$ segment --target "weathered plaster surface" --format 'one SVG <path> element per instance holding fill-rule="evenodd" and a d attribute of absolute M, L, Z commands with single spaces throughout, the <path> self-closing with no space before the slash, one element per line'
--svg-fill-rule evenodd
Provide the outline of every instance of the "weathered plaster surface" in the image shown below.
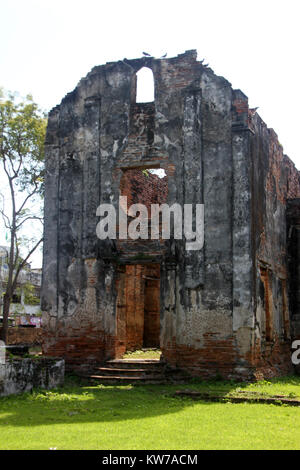
<path fill-rule="evenodd" d="M 41 358 L 37 359 L 32 359 L 28 358 L 24 359 L 7 360 L 5 364 L 0 364 L 0 396 L 4 396 L 12 394 L 16 394 L 30 391 L 34 388 L 44 388 L 49 389 L 64 385 L 64 375 L 65 367 L 64 360 L 60 359 Z"/>
<path fill-rule="evenodd" d="M 65 357 L 68 365 L 74 367 L 87 363 L 100 362 L 124 352 L 125 325 L 123 308 L 124 266 L 132 264 L 160 263 L 160 344 L 164 357 L 170 364 L 190 370 L 194 374 L 211 376 L 220 373 L 227 377 L 252 377 L 256 370 L 267 375 L 278 374 L 289 369 L 289 319 L 286 228 L 286 199 L 299 197 L 299 175 L 292 163 L 283 153 L 276 136 L 249 107 L 247 97 L 239 90 L 232 90 L 230 83 L 196 60 L 196 51 L 189 51 L 172 59 L 143 58 L 110 63 L 96 67 L 50 113 L 46 144 L 46 177 L 43 303 L 45 339 L 43 352 Z M 205 236 L 203 250 L 185 251 L 185 240 L 120 242 L 113 240 L 99 240 L 96 236 L 96 209 L 101 202 L 117 205 L 127 170 L 144 168 L 164 168 L 167 176 L 167 190 L 164 194 L 167 204 L 180 203 L 204 204 Z M 135 103 L 136 73 L 143 65 L 152 69 L 155 83 L 155 103 Z M 267 330 L 272 332 L 272 338 L 267 338 Z M 262 268 L 267 270 L 262 279 Z"/>

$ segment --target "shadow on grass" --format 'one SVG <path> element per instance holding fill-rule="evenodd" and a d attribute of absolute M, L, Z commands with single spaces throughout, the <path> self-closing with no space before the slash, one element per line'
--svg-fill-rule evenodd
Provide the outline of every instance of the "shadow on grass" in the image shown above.
<path fill-rule="evenodd" d="M 185 397 L 176 397 L 172 396 L 176 390 L 188 388 L 193 389 L 206 388 L 210 386 L 208 382 L 193 381 L 187 384 L 169 385 L 114 385 L 108 386 L 91 384 L 83 380 L 68 376 L 64 387 L 52 390 L 38 390 L 28 393 L 0 398 L 0 425 L 27 426 L 50 425 L 64 423 L 80 423 L 111 422 L 125 420 L 136 420 L 179 412 L 187 407 L 192 407 L 196 405 L 194 401 Z M 225 393 L 236 385 L 232 383 L 221 383 L 215 382 L 215 386 L 219 385 L 219 390 Z"/>
<path fill-rule="evenodd" d="M 193 407 L 203 403 L 207 405 L 216 405 L 212 401 L 201 400 L 196 402 L 190 397 L 173 397 L 175 391 L 188 389 L 198 391 L 217 393 L 225 398 L 228 393 L 246 388 L 250 384 L 242 383 L 216 381 L 212 382 L 192 381 L 186 384 L 162 385 L 113 385 L 109 386 L 95 385 L 71 376 L 67 376 L 65 386 L 59 389 L 51 390 L 36 390 L 31 393 L 0 398 L 0 425 L 11 426 L 33 426 L 58 424 L 116 422 L 126 420 L 138 420 L 152 417 L 156 417 L 179 412 L 188 407 Z M 285 377 L 262 383 L 268 384 L 300 385 L 300 377 Z"/>

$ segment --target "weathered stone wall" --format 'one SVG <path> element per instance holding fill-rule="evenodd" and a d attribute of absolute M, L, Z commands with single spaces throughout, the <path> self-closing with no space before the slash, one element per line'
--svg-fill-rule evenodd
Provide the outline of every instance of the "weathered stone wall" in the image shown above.
<path fill-rule="evenodd" d="M 214 375 L 219 372 L 227 376 L 233 373 L 238 361 L 238 354 L 233 336 L 232 297 L 233 258 L 232 241 L 233 190 L 232 185 L 233 172 L 232 159 L 231 125 L 232 90 L 229 83 L 221 77 L 216 77 L 210 70 L 195 66 L 194 73 L 197 77 L 192 86 L 187 85 L 185 93 L 169 99 L 177 104 L 170 122 L 178 123 L 178 127 L 166 126 L 167 135 L 176 132 L 182 137 L 182 156 L 174 150 L 168 148 L 170 158 L 175 167 L 176 191 L 168 201 L 183 203 L 205 203 L 205 241 L 203 250 L 186 252 L 183 242 L 175 242 L 170 247 L 171 255 L 165 262 L 165 272 L 161 294 L 161 301 L 164 306 L 164 315 L 161 334 L 163 355 L 169 363 L 187 369 L 194 374 Z"/>
<path fill-rule="evenodd" d="M 278 355 L 288 347 L 288 303 L 286 295 L 286 248 L 285 201 L 287 196 L 296 197 L 299 191 L 299 174 L 283 153 L 274 135 L 248 106 L 247 97 L 238 90 L 233 90 L 228 82 L 197 61 L 195 50 L 174 58 L 161 60 L 148 57 L 111 63 L 94 68 L 49 116 L 46 146 L 45 232 L 42 305 L 45 335 L 44 353 L 65 357 L 69 366 L 103 361 L 108 358 L 119 356 L 127 348 L 126 297 L 126 270 L 148 263 L 160 264 L 160 344 L 164 358 L 172 365 L 182 367 L 197 375 L 213 376 L 219 373 L 227 377 L 252 377 L 255 368 L 261 368 L 267 360 L 279 363 Z M 166 173 L 162 198 L 169 204 L 205 204 L 205 242 L 202 250 L 186 251 L 185 240 L 98 240 L 95 233 L 97 224 L 96 209 L 100 203 L 112 203 L 118 208 L 119 197 L 127 186 L 129 172 L 161 167 Z M 155 103 L 134 103 L 136 73 L 144 65 L 153 70 L 155 85 Z M 266 356 L 265 323 L 267 317 L 271 319 L 274 342 L 270 354 Z M 281 348 L 276 338 L 282 337 L 282 324 L 287 332 Z M 266 302 L 263 292 L 270 293 Z M 284 364 L 289 364 L 285 353 Z"/>
<path fill-rule="evenodd" d="M 61 386 L 64 384 L 64 360 L 60 359 L 41 358 L 33 359 L 27 359 L 9 360 L 4 364 L 0 364 L 0 396 L 4 396 L 12 394 L 16 394 L 30 391 L 34 388 L 44 388 L 49 389 Z"/>
<path fill-rule="evenodd" d="M 299 173 L 289 158 L 283 154 L 283 150 L 273 129 L 269 129 L 259 116 L 255 115 L 252 120 L 252 128 L 254 132 L 251 136 L 250 148 L 253 164 L 253 174 L 252 178 L 253 190 L 252 228 L 253 236 L 253 268 L 255 288 L 254 292 L 255 322 L 255 328 L 253 338 L 252 361 L 263 376 L 292 372 L 290 344 L 291 346 L 291 308 L 289 294 L 288 238 L 287 221 L 287 202 L 289 198 L 300 197 L 300 184 Z"/>

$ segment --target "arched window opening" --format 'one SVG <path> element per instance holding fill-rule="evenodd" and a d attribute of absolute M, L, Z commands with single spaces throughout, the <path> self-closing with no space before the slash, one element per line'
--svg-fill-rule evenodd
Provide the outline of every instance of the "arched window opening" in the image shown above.
<path fill-rule="evenodd" d="M 153 73 L 151 69 L 147 67 L 143 67 L 136 74 L 137 78 L 136 99 L 136 103 L 140 103 L 153 102 L 154 100 L 154 78 Z"/>

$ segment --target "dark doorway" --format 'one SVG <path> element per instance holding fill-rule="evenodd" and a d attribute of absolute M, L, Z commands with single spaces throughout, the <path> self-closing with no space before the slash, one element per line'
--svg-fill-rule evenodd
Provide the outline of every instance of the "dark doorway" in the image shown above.
<path fill-rule="evenodd" d="M 144 325 L 143 348 L 159 348 L 160 346 L 159 336 L 160 330 L 160 265 L 148 265 L 145 270 L 144 279 Z"/>
<path fill-rule="evenodd" d="M 120 353 L 130 351 L 140 350 L 146 348 L 160 348 L 160 265 L 156 263 L 150 264 L 131 264 L 124 267 L 118 287 L 117 320 L 117 331 L 119 344 L 122 345 Z"/>

